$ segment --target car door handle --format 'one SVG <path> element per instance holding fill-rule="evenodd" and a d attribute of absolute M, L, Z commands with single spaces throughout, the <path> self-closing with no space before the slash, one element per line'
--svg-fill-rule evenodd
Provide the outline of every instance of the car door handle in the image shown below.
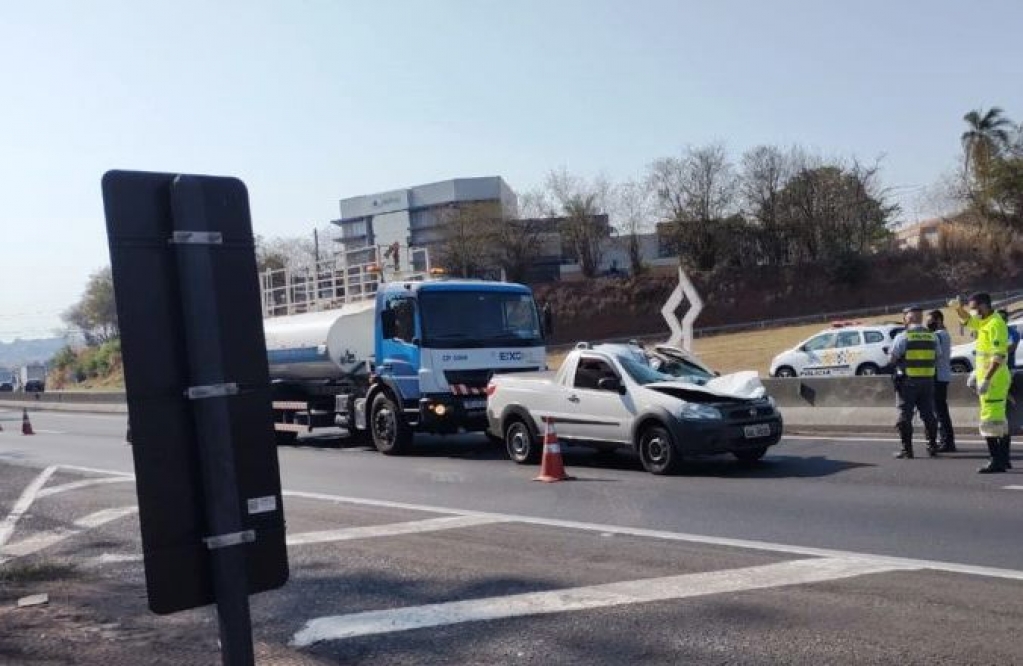
<path fill-rule="evenodd" d="M 568 400 L 573 403 L 579 403 L 580 399 L 576 395 L 572 395 L 568 397 Z"/>

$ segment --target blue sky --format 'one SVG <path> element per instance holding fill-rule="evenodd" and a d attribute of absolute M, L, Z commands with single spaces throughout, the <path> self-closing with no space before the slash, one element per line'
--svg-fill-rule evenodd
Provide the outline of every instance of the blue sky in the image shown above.
<path fill-rule="evenodd" d="M 551 167 L 621 179 L 637 176 L 652 159 L 676 153 L 685 145 L 723 140 L 735 156 L 754 144 L 803 144 L 827 155 L 883 159 L 884 180 L 899 193 L 909 218 L 918 212 L 917 193 L 957 164 L 963 113 L 974 107 L 1002 105 L 1011 117 L 1023 121 L 1023 2 L 899 2 L 583 0 L 380 0 L 228 1 L 68 0 L 8 3 L 0 11 L 0 245 L 0 340 L 45 335 L 59 324 L 58 313 L 79 296 L 88 273 L 108 263 L 98 179 L 113 167 L 237 175 L 249 184 L 256 232 L 270 236 L 307 234 L 336 215 L 338 198 L 458 176 L 501 174 L 517 191 L 536 186 Z"/>

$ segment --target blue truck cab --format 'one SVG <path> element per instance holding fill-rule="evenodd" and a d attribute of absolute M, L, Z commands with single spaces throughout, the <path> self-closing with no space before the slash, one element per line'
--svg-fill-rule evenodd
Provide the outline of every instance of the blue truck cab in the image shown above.
<path fill-rule="evenodd" d="M 376 447 L 386 453 L 398 453 L 410 446 L 413 432 L 448 433 L 486 431 L 486 387 L 492 374 L 538 370 L 546 367 L 546 352 L 539 314 L 530 289 L 524 285 L 476 280 L 415 281 L 384 284 L 376 295 L 374 348 L 375 366 L 365 401 L 356 405 L 357 425 L 361 415 Z"/>

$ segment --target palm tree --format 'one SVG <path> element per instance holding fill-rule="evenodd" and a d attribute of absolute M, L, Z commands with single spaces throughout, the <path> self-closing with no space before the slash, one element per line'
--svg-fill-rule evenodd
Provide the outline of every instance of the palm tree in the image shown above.
<path fill-rule="evenodd" d="M 960 137 L 964 149 L 965 169 L 968 176 L 972 166 L 974 176 L 983 189 L 992 162 L 1010 142 L 1010 130 L 1014 125 L 1004 114 L 1000 107 L 992 107 L 986 113 L 982 109 L 972 110 L 963 117 L 969 128 Z"/>

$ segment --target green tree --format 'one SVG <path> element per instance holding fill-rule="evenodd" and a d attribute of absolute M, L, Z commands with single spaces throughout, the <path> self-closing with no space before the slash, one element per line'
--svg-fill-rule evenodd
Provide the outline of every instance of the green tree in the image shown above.
<path fill-rule="evenodd" d="M 964 152 L 964 172 L 968 180 L 972 179 L 978 189 L 982 192 L 986 191 L 992 164 L 1010 144 L 1010 133 L 1014 126 L 1000 107 L 993 107 L 985 111 L 981 109 L 971 110 L 963 118 L 969 128 L 960 136 Z"/>
<path fill-rule="evenodd" d="M 95 346 L 118 337 L 119 333 L 111 270 L 108 266 L 90 275 L 84 292 L 79 302 L 73 305 L 62 314 L 62 318 L 69 326 L 80 331 L 87 345 Z"/>

